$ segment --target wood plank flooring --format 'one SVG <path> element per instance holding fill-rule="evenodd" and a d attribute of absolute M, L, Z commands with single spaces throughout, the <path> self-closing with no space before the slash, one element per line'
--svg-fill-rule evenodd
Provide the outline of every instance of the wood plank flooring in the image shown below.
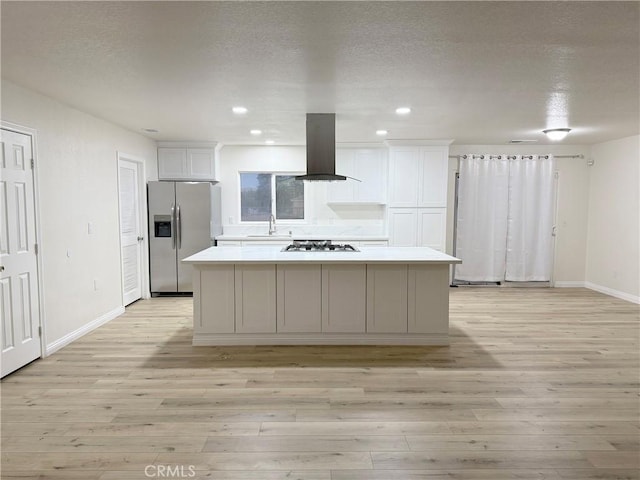
<path fill-rule="evenodd" d="M 191 298 L 158 298 L 134 303 L 125 314 L 45 359 L 32 364 L 2 380 L 2 479 L 129 480 L 156 478 L 188 478 L 218 480 L 488 480 L 527 479 L 570 480 L 640 479 L 639 306 L 584 289 L 452 288 L 450 347 L 289 346 L 285 347 L 191 347 Z"/>

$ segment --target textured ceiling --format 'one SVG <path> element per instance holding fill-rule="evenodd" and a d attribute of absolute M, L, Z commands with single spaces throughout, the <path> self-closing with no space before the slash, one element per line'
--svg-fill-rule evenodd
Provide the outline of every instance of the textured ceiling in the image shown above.
<path fill-rule="evenodd" d="M 639 2 L 80 2 L 2 2 L 2 77 L 77 108 L 158 140 L 196 140 L 238 144 L 258 143 L 269 137 L 279 144 L 303 144 L 306 112 L 336 112 L 338 142 L 380 142 L 374 130 L 387 129 L 389 139 L 454 139 L 457 144 L 501 144 L 513 139 L 532 139 L 547 144 L 541 129 L 567 126 L 574 130 L 564 143 L 589 144 L 639 133 L 640 63 Z M 393 112 L 397 106 L 411 106 L 412 114 L 400 118 Z M 236 104 L 249 108 L 247 115 L 237 117 L 230 110 Z M 253 127 L 264 130 L 259 140 L 248 133 Z M 158 129 L 159 133 L 145 134 L 143 128 Z"/>

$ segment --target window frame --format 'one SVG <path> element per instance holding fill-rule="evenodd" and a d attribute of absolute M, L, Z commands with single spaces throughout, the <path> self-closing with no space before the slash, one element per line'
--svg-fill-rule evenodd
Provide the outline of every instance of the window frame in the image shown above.
<path fill-rule="evenodd" d="M 277 217 L 276 204 L 276 176 L 291 176 L 304 175 L 304 172 L 278 171 L 249 170 L 238 171 L 237 181 L 238 189 L 238 208 L 237 206 L 239 224 L 253 225 L 268 224 L 268 220 L 265 221 L 261 220 L 242 220 L 242 185 L 241 174 L 266 174 L 271 176 L 271 200 L 270 205 L 271 209 L 271 213 L 278 222 L 289 224 L 303 224 L 307 222 L 309 205 L 308 202 L 308 194 L 305 181 L 299 180 L 303 183 L 304 207 L 304 215 L 302 219 L 283 219 Z"/>

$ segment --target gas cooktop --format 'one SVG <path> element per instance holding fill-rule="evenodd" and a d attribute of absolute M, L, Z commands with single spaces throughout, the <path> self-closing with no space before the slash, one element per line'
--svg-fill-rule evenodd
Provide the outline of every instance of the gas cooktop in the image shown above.
<path fill-rule="evenodd" d="M 293 243 L 287 246 L 282 249 L 283 252 L 309 252 L 307 251 L 316 252 L 358 252 L 359 250 L 354 246 L 347 244 L 335 244 L 330 240 L 294 240 Z"/>

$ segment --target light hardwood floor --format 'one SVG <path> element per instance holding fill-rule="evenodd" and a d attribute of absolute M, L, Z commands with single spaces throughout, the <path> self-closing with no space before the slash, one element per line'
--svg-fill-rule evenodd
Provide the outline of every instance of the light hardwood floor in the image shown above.
<path fill-rule="evenodd" d="M 125 314 L 46 359 L 38 361 L 2 380 L 2 479 L 115 480 L 178 478 L 245 480 L 370 480 L 639 479 L 639 306 L 584 289 L 452 288 L 450 347 L 191 347 L 191 299 L 160 298 L 134 303 Z"/>

